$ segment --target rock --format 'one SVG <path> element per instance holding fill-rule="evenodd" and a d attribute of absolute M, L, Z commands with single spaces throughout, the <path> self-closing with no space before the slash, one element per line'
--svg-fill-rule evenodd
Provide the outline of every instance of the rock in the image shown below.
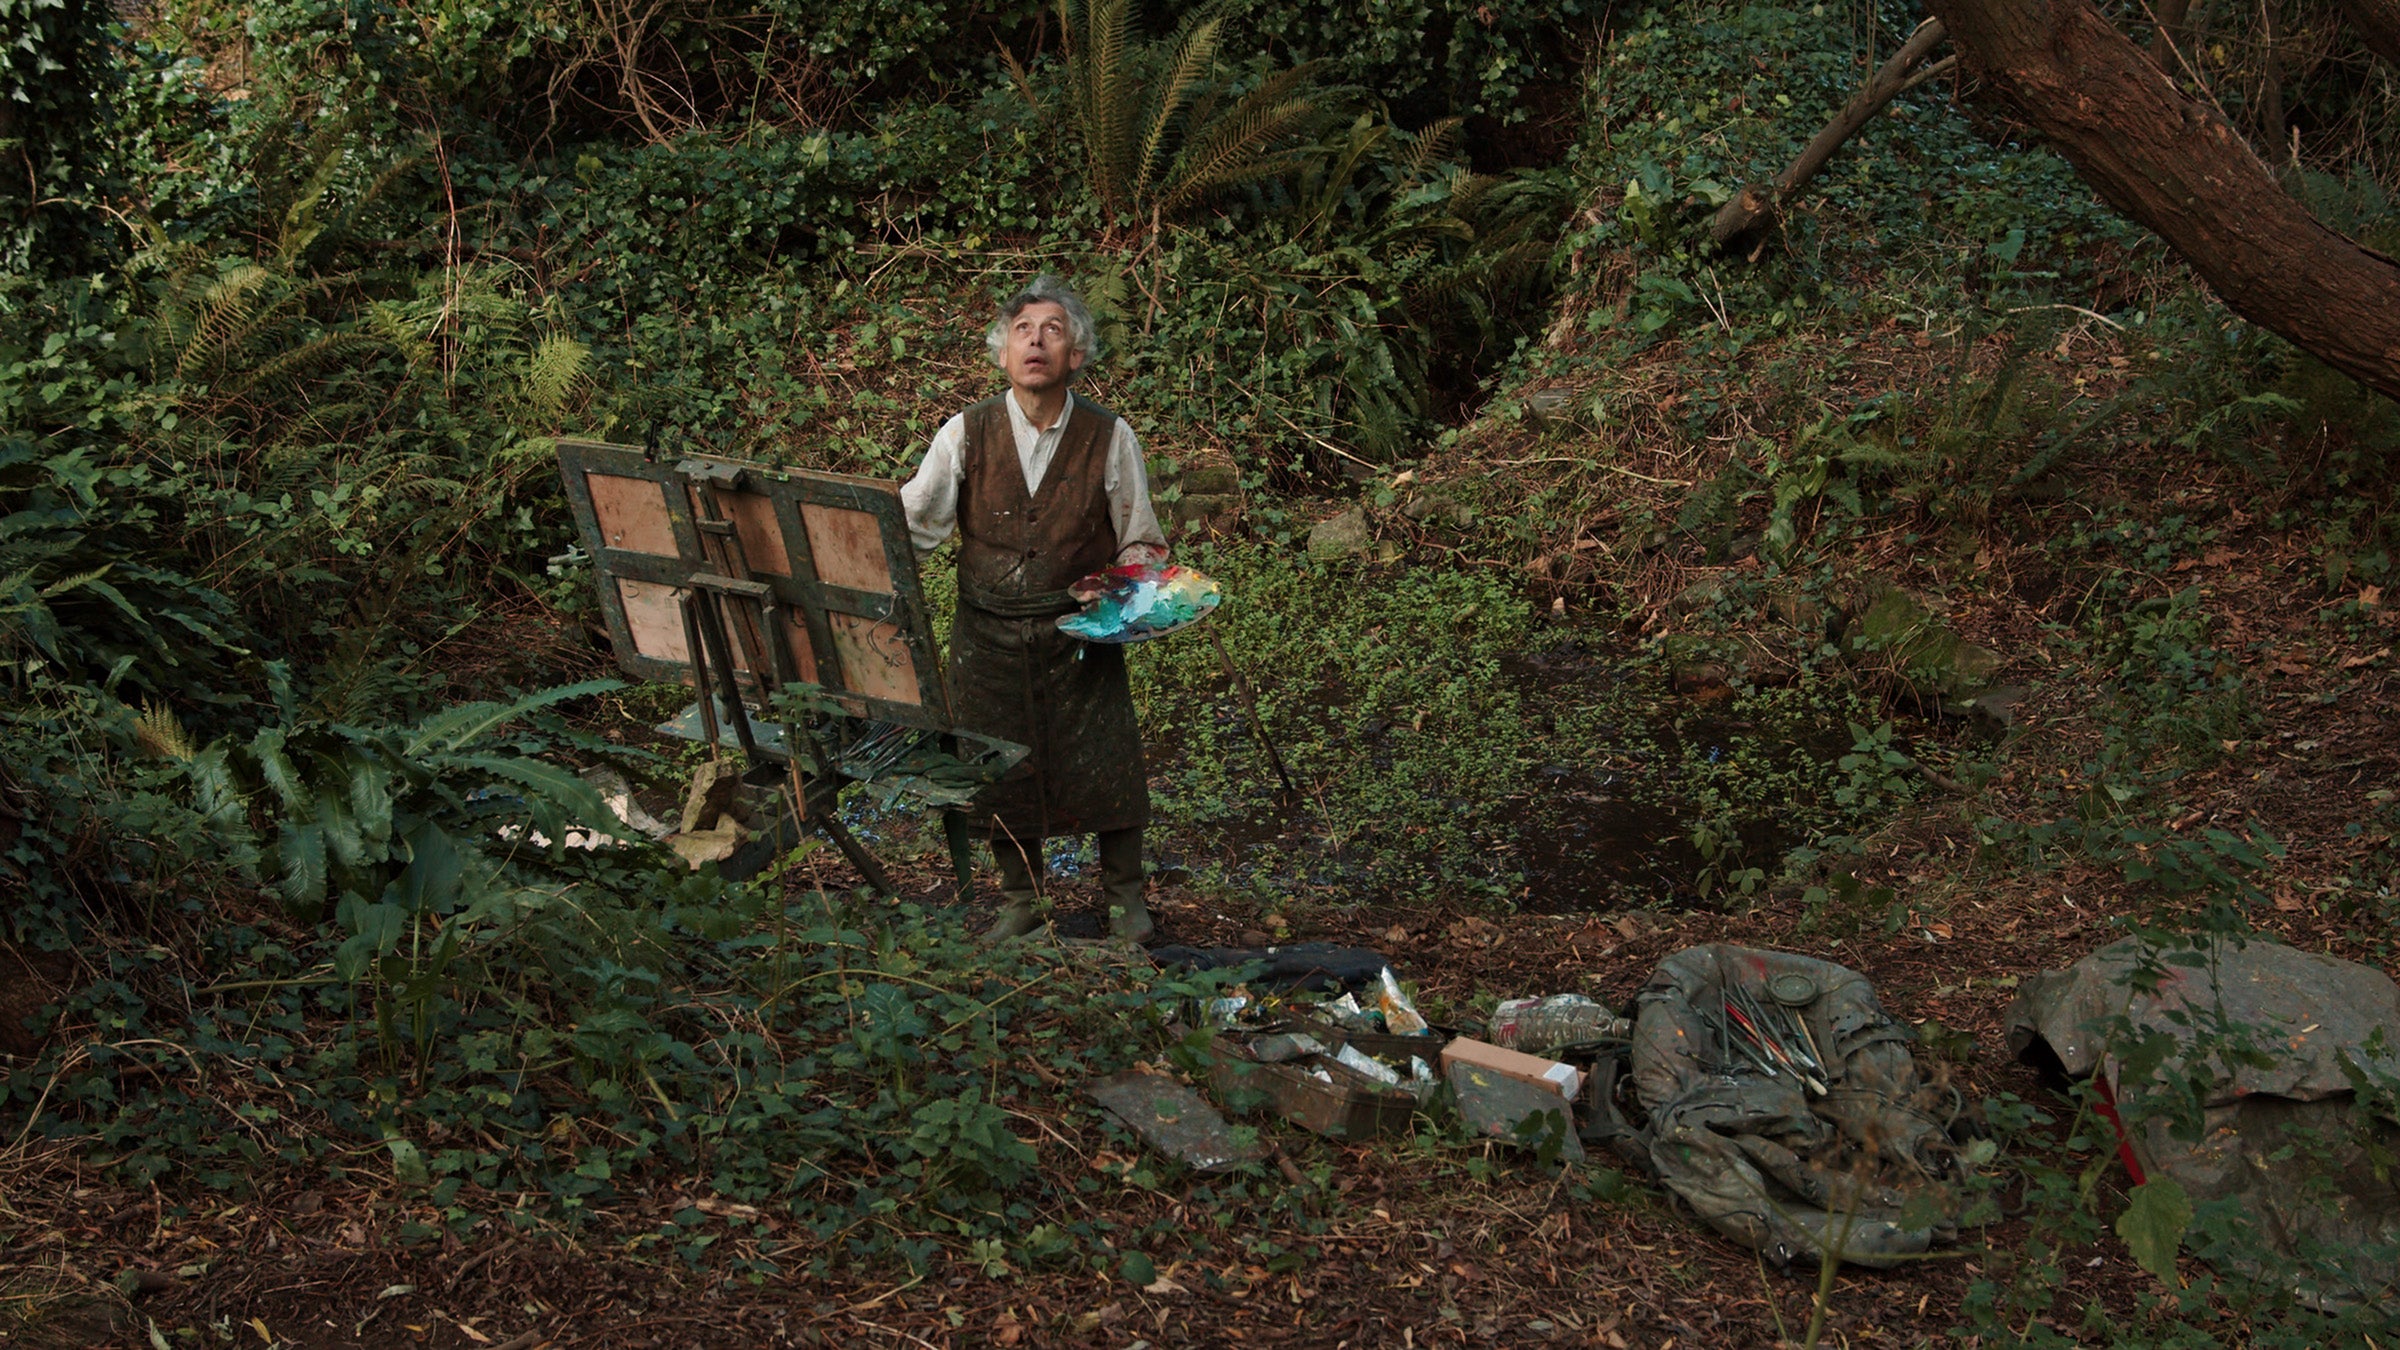
<path fill-rule="evenodd" d="M 1692 614 L 1714 608 L 1725 596 L 1726 590 L 1722 577 L 1708 576 L 1689 584 L 1669 602 L 1669 608 L 1677 614 Z"/>
<path fill-rule="evenodd" d="M 753 789 L 743 783 L 736 763 L 730 759 L 703 762 L 695 771 L 680 818 L 680 828 L 661 841 L 696 870 L 709 861 L 724 865 L 733 863 L 744 847 L 776 823 L 781 807 L 772 789 Z"/>
<path fill-rule="evenodd" d="M 1401 507 L 1401 512 L 1411 520 L 1444 522 L 1461 529 L 1472 525 L 1476 517 L 1475 509 L 1438 490 L 1431 490 L 1411 495 Z"/>
<path fill-rule="evenodd" d="M 1523 405 L 1527 418 L 1537 426 L 1545 428 L 1570 422 L 1574 403 L 1574 391 L 1560 387 L 1550 387 L 1532 391 L 1524 396 Z"/>
<path fill-rule="evenodd" d="M 121 1271 L 116 1281 L 118 1289 L 129 1297 L 136 1297 L 173 1292 L 180 1287 L 180 1280 L 172 1272 L 136 1267 Z"/>
<path fill-rule="evenodd" d="M 1971 699 L 1986 691 L 2002 660 L 1996 652 L 1966 641 L 1942 623 L 1920 599 L 1897 586 L 1870 590 L 1863 608 L 1849 623 L 1847 635 L 1853 661 L 1886 661 L 1894 675 L 1921 701 L 1953 704 Z"/>
<path fill-rule="evenodd" d="M 0 1066 L 20 1057 L 29 1061 L 41 1052 L 57 1019 L 41 1015 L 49 1005 L 63 1001 L 74 986 L 74 962 L 69 953 L 22 947 L 0 937 Z"/>
<path fill-rule="evenodd" d="M 1668 670 L 1671 687 L 1676 693 L 1704 700 L 1729 696 L 1733 685 L 1751 682 L 1750 653 L 1741 642 L 1727 638 L 1716 638 L 1695 634 L 1672 634 L 1660 640 L 1660 651 Z"/>
<path fill-rule="evenodd" d="M 1320 560 L 1333 560 L 1366 554 L 1372 549 L 1373 541 L 1371 528 L 1362 508 L 1352 507 L 1319 523 L 1311 529 L 1306 546 L 1308 557 Z"/>
<path fill-rule="evenodd" d="M 1233 464 L 1225 462 L 1204 462 L 1181 466 L 1176 476 L 1181 487 L 1187 494 L 1214 495 L 1230 495 L 1238 490 L 1237 471 Z"/>
<path fill-rule="evenodd" d="M 2008 685 L 1994 688 L 1968 701 L 1968 705 L 1972 711 L 2003 727 L 2012 726 L 2016 713 L 2016 707 L 2031 693 L 2027 686 L 2019 685 Z"/>
<path fill-rule="evenodd" d="M 720 824 L 713 829 L 685 831 L 669 836 L 665 843 L 695 870 L 709 862 L 724 863 L 732 859 L 746 838 L 746 834 L 731 816 L 720 816 Z"/>
<path fill-rule="evenodd" d="M 1769 613 L 1780 622 L 1794 629 L 1822 638 L 1827 632 L 1827 615 L 1824 606 L 1811 596 L 1796 590 L 1777 590 L 1769 594 L 1767 605 Z"/>
<path fill-rule="evenodd" d="M 631 832 L 654 841 L 661 839 L 671 832 L 671 828 L 651 815 L 635 801 L 633 788 L 623 776 L 612 769 L 602 766 L 585 770 L 579 775 L 599 793 L 619 821 Z"/>
<path fill-rule="evenodd" d="M 1228 526 L 1239 517 L 1240 498 L 1232 494 L 1193 493 L 1188 490 L 1173 501 L 1159 503 L 1166 521 L 1181 531 L 1208 531 Z"/>
<path fill-rule="evenodd" d="M 1201 457 L 1187 460 L 1153 459 L 1148 463 L 1153 497 L 1163 521 L 1178 533 L 1204 533 L 1231 530 L 1241 514 L 1240 474 L 1237 466 L 1216 449 L 1201 451 Z"/>

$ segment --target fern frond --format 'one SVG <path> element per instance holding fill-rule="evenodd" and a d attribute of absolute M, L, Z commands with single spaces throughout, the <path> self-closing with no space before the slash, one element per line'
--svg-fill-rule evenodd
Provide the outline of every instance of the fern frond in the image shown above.
<path fill-rule="evenodd" d="M 254 262 L 228 267 L 211 283 L 202 289 L 190 308 L 170 313 L 171 331 L 179 349 L 176 362 L 176 377 L 185 379 L 223 353 L 239 333 L 252 324 L 263 307 L 256 298 L 275 282 L 275 274 Z"/>
<path fill-rule="evenodd" d="M 156 701 L 145 701 L 142 712 L 136 717 L 134 735 L 137 747 L 157 757 L 189 762 L 197 755 L 198 749 L 171 710 Z"/>
<path fill-rule="evenodd" d="M 238 397 L 255 389 L 281 393 L 293 384 L 338 362 L 346 353 L 384 344 L 377 334 L 351 331 L 327 333 L 278 353 L 219 383 L 215 392 L 227 397 Z"/>
<path fill-rule="evenodd" d="M 1223 18 L 1196 12 L 1187 18 L 1171 42 L 1164 70 L 1149 83 L 1152 90 L 1144 115 L 1147 125 L 1138 154 L 1133 157 L 1134 177 L 1131 195 L 1136 201 L 1147 195 L 1161 173 L 1162 160 L 1181 113 L 1200 95 L 1205 79 L 1213 67 Z"/>
<path fill-rule="evenodd" d="M 109 564 L 45 583 L 37 594 L 43 600 L 53 599 L 96 582 L 110 570 Z"/>
<path fill-rule="evenodd" d="M 590 358 L 590 346 L 564 334 L 553 333 L 540 340 L 530 354 L 523 383 L 527 400 L 537 415 L 545 419 L 554 418 L 584 378 Z"/>
<path fill-rule="evenodd" d="M 1405 135 L 1376 113 L 1362 113 L 1356 118 L 1345 137 L 1331 157 L 1306 166 L 1295 189 L 1295 214 L 1301 222 L 1297 234 L 1314 235 L 1330 225 L 1337 210 L 1352 199 L 1353 183 L 1369 156 L 1397 135 Z"/>
<path fill-rule="evenodd" d="M 1317 152 L 1311 147 L 1273 150 L 1281 142 L 1301 134 L 1324 117 L 1330 104 L 1325 92 L 1308 87 L 1314 73 L 1313 63 L 1275 74 L 1196 130 L 1183 149 L 1159 198 L 1162 211 L 1171 214 L 1229 186 L 1283 175 L 1301 165 Z"/>
<path fill-rule="evenodd" d="M 1464 118 L 1452 116 L 1438 119 L 1404 140 L 1408 150 L 1398 161 L 1405 176 L 1412 181 L 1432 176 L 1442 164 L 1458 156 Z"/>
<path fill-rule="evenodd" d="M 556 687 L 528 695 L 512 704 L 485 702 L 466 704 L 447 709 L 422 722 L 410 734 L 400 753 L 413 760 L 433 751 L 454 752 L 499 727 L 531 711 L 569 699 L 623 688 L 622 681 L 605 678 Z"/>
<path fill-rule="evenodd" d="M 1020 96 L 1035 119 L 1041 120 L 1045 111 L 1039 94 L 1034 85 L 1029 71 L 1012 51 L 1003 46 L 1001 52 L 1004 64 Z"/>
<path fill-rule="evenodd" d="M 356 232 L 361 214 L 381 199 L 394 183 L 416 168 L 429 154 L 433 139 L 429 133 L 421 137 L 416 148 L 407 153 L 396 156 L 379 172 L 365 183 L 356 196 L 343 210 L 337 221 L 335 233 L 346 236 Z"/>
<path fill-rule="evenodd" d="M 411 307 L 402 301 L 376 301 L 365 310 L 366 321 L 375 335 L 399 353 L 413 375 L 424 377 L 434 368 L 434 349 L 420 324 L 415 321 L 410 311 Z"/>
<path fill-rule="evenodd" d="M 346 154 L 344 139 L 332 139 L 331 143 L 317 150 L 316 165 L 283 213 L 275 249 L 275 257 L 281 270 L 290 271 L 303 253 L 324 231 L 325 227 L 316 220 L 317 209 L 336 180 Z"/>

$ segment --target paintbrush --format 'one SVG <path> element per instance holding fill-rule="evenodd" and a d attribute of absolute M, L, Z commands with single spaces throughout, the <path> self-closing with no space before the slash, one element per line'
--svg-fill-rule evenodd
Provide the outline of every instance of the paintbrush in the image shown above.
<path fill-rule="evenodd" d="M 1808 1072 L 1799 1055 L 1776 1033 L 1767 1014 L 1743 990 L 1729 990 L 1727 1005 L 1759 1041 L 1764 1049 L 1784 1065 L 1794 1076 L 1821 1096 L 1828 1094 L 1822 1080 Z M 1736 1006 L 1735 999 L 1749 1005 L 1749 1011 L 1744 1011 Z"/>

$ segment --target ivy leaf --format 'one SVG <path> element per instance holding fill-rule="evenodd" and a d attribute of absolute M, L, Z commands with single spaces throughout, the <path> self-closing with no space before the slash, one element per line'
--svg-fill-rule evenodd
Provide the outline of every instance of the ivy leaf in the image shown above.
<path fill-rule="evenodd" d="M 1147 1254 L 1137 1251 L 1126 1252 L 1120 1263 L 1120 1275 L 1135 1286 L 1147 1287 L 1157 1281 L 1157 1273 L 1154 1261 Z"/>
<path fill-rule="evenodd" d="M 2126 1243 L 2138 1265 L 2170 1287 L 2183 1287 L 2175 1264 L 2180 1241 L 2195 1212 L 2182 1186 L 2170 1179 L 2158 1178 L 2133 1188 L 2130 1207 L 2116 1220 L 2116 1231 Z"/>

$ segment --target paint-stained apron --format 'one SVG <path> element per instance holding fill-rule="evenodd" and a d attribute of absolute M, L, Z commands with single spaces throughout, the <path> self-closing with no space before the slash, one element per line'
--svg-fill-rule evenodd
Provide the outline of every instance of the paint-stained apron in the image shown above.
<path fill-rule="evenodd" d="M 1122 647 L 1081 642 L 1055 628 L 1056 614 L 1011 618 L 976 608 L 962 599 L 952 627 L 949 668 L 953 714 L 964 729 L 1026 745 L 1030 754 L 977 798 L 968 811 L 970 828 L 983 837 L 1031 841 L 1050 836 L 1143 827 L 1149 820 L 1146 768 Z"/>

